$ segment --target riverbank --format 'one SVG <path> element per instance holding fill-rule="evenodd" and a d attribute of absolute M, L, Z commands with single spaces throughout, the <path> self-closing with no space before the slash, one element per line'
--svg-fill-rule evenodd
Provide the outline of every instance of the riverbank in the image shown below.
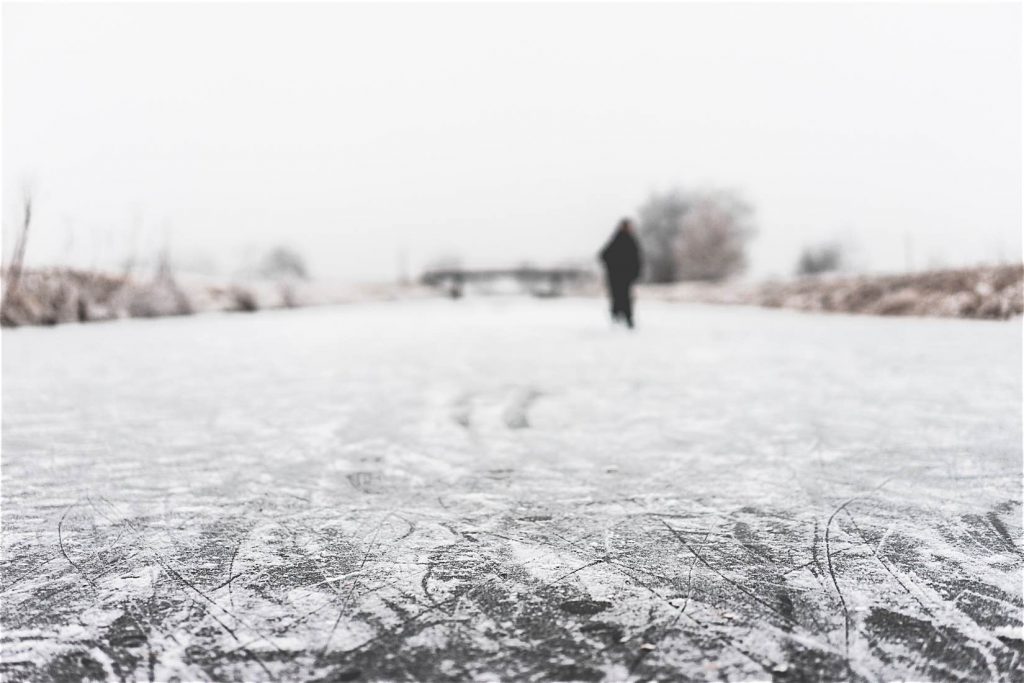
<path fill-rule="evenodd" d="M 819 312 L 831 312 L 894 316 L 918 316 L 987 319 L 1006 319 L 1024 314 L 1024 265 L 1017 264 L 932 271 L 897 275 L 827 275 L 789 280 L 747 284 L 680 283 L 668 285 L 643 285 L 638 288 L 640 297 L 654 300 L 720 304 L 749 305 Z"/>
<path fill-rule="evenodd" d="M 333 304 L 438 297 L 447 295 L 442 291 L 421 286 L 385 283 L 356 285 L 302 280 L 270 280 L 228 281 L 205 278 L 164 276 L 147 279 L 61 268 L 24 270 L 14 283 L 6 276 L 0 322 L 5 327 L 98 321 L 140 317 L 147 318 L 210 312 L 243 312 Z M 894 275 L 831 275 L 755 283 L 682 283 L 638 286 L 638 297 L 647 300 L 755 306 L 822 312 L 987 319 L 1007 319 L 1024 314 L 1024 265 L 1017 264 Z M 596 279 L 569 292 L 578 296 L 603 296 L 600 281 Z"/>
<path fill-rule="evenodd" d="M 7 276 L 0 318 L 3 327 L 12 327 L 112 320 L 124 318 L 151 318 L 211 312 L 242 312 L 356 302 L 415 298 L 432 295 L 432 291 L 412 286 L 403 287 L 391 284 L 371 284 L 353 285 L 296 280 L 262 280 L 228 281 L 197 277 L 156 277 L 147 279 L 62 268 L 24 270 L 13 285 Z"/>

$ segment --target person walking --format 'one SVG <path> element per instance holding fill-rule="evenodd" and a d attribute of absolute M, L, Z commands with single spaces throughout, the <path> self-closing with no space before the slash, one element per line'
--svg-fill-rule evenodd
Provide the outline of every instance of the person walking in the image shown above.
<path fill-rule="evenodd" d="M 634 327 L 632 296 L 631 288 L 640 276 L 642 265 L 642 255 L 631 220 L 625 217 L 619 223 L 609 241 L 600 253 L 600 258 L 604 265 L 611 306 L 612 321 L 622 321 L 630 328 Z"/>

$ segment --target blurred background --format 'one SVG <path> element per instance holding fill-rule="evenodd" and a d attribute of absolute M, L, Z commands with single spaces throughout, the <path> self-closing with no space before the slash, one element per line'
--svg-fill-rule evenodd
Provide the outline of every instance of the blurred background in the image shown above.
<path fill-rule="evenodd" d="M 853 310 L 866 277 L 885 291 L 867 298 L 879 311 L 1003 317 L 1019 312 L 1021 244 L 1021 10 L 1019 4 L 389 4 L 5 4 L 3 6 L 3 215 L 4 323 L 9 325 L 222 309 L 237 310 L 450 291 L 430 273 L 453 270 L 502 272 L 515 292 L 599 294 L 596 255 L 621 216 L 637 219 L 651 296 Z M 590 273 L 553 289 L 521 274 L 527 267 L 549 273 Z M 891 277 L 943 273 L 911 281 Z M 919 298 L 942 291 L 925 307 Z"/>

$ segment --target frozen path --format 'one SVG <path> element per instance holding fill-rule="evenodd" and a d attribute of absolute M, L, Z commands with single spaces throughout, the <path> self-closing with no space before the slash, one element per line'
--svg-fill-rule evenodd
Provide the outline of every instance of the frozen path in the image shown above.
<path fill-rule="evenodd" d="M 821 316 L 767 310 L 645 304 L 637 334 L 609 329 L 598 301 L 465 300 L 404 303 L 6 331 L 3 335 L 3 450 L 2 675 L 4 680 L 179 679 L 467 680 L 812 679 L 1022 680 L 1021 323 Z"/>

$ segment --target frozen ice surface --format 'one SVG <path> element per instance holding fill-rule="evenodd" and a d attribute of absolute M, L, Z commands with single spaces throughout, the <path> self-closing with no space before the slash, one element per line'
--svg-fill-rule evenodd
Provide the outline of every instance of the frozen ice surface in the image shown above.
<path fill-rule="evenodd" d="M 808 679 L 1022 680 L 1021 432 L 1021 323 L 831 316 L 739 308 L 640 303 L 637 333 L 611 328 L 598 301 L 467 300 L 383 304 L 5 331 L 3 338 L 3 457 L 2 670 L 4 680 L 169 679 L 477 680 Z"/>

